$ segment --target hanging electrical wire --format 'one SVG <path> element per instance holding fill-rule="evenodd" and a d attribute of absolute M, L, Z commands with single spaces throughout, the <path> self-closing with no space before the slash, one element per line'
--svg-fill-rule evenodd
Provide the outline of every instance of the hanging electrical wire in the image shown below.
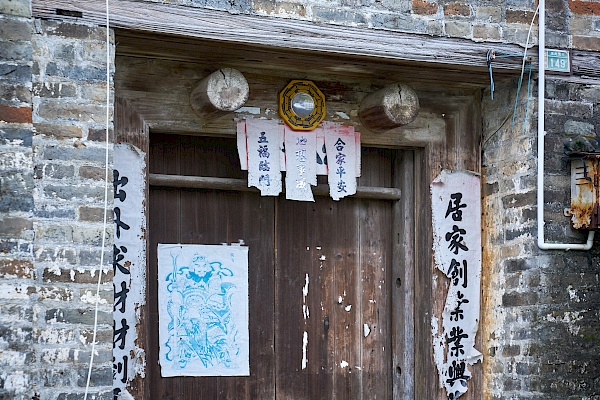
<path fill-rule="evenodd" d="M 84 396 L 84 400 L 87 400 L 90 384 L 93 365 L 98 325 L 98 316 L 100 293 L 102 278 L 102 273 L 104 265 L 104 256 L 106 244 L 107 219 L 108 213 L 109 163 L 109 144 L 110 108 L 110 37 L 109 14 L 109 0 L 106 0 L 106 68 L 106 117 L 105 122 L 106 126 L 105 135 L 105 168 L 104 191 L 104 212 L 100 261 L 100 265 L 96 290 L 96 296 L 94 318 L 94 324 L 90 359 L 87 376 Z"/>

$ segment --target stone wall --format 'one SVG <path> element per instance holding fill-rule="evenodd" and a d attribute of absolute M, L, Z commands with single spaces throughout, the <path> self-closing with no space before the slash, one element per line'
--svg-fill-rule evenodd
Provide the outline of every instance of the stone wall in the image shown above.
<path fill-rule="evenodd" d="M 23 399 L 74 399 L 83 397 L 92 341 L 96 283 L 99 277 L 102 236 L 107 234 L 107 249 L 112 248 L 112 215 L 105 233 L 103 226 L 105 159 L 106 46 L 104 29 L 75 23 L 33 20 L 30 0 L 4 0 L 0 6 L 0 398 Z M 517 84 L 515 79 L 497 83 L 494 101 L 483 91 L 483 224 L 484 263 L 482 329 L 485 399 L 600 399 L 600 251 L 597 245 L 591 252 L 540 251 L 536 245 L 536 117 L 536 99 L 527 97 L 523 86 L 514 125 L 512 119 Z M 271 17 L 291 18 L 325 23 L 494 42 L 525 43 L 535 8 L 535 1 L 319 0 L 280 1 L 276 0 L 177 0 L 172 3 Z M 546 240 L 584 243 L 585 233 L 572 231 L 562 210 L 569 204 L 569 168 L 563 157 L 563 141 L 578 134 L 597 139 L 600 134 L 600 85 L 583 79 L 550 77 L 547 82 L 546 119 Z M 547 5 L 547 46 L 600 51 L 600 1 L 548 0 Z M 112 287 L 111 251 L 105 253 L 99 312 L 99 327 L 90 398 L 112 398 Z M 536 43 L 537 30 L 534 26 L 530 43 Z M 112 120 L 112 98 L 108 114 Z"/>
<path fill-rule="evenodd" d="M 592 251 L 540 251 L 537 246 L 537 131 L 537 98 L 527 100 L 525 89 L 521 94 L 514 126 L 512 120 L 516 83 L 512 81 L 496 86 L 495 100 L 490 100 L 489 92 L 484 94 L 484 146 L 483 154 L 484 188 L 484 308 L 482 312 L 486 399 L 600 399 L 599 355 L 600 351 L 600 282 L 600 254 L 596 245 Z M 546 109 L 545 200 L 546 242 L 585 243 L 587 232 L 571 231 L 568 218 L 562 211 L 570 205 L 570 167 L 564 157 L 563 144 L 565 140 L 583 134 L 594 140 L 600 132 L 598 87 L 550 77 L 547 83 Z M 530 118 L 523 123 L 528 110 Z"/>
<path fill-rule="evenodd" d="M 290 0 L 174 0 L 169 3 L 195 7 L 216 9 L 239 13 L 314 21 L 320 23 L 380 29 L 411 33 L 470 39 L 476 41 L 503 42 L 525 44 L 537 4 L 534 0 L 462 0 L 455 1 L 441 0 Z M 600 2 L 585 0 L 547 0 L 546 4 L 547 46 L 600 51 Z M 537 27 L 533 28 L 530 43 L 537 43 Z M 159 2 L 163 0 L 143 0 Z"/>
<path fill-rule="evenodd" d="M 106 234 L 108 250 L 112 244 L 112 215 L 108 215 L 108 229 L 103 230 L 106 108 L 106 47 L 105 29 L 70 23 L 58 23 L 31 19 L 30 1 L 11 0 L 0 3 L 0 90 L 2 94 L 0 102 L 0 220 L 0 333 L 0 398 L 21 399 L 82 399 L 85 388 L 93 334 L 97 284 L 99 276 L 102 235 Z M 99 303 L 97 345 L 88 398 L 112 398 L 112 307 L 113 299 L 111 253 L 106 251 Z M 112 183 L 108 191 L 110 208 L 112 208 Z M 112 100 L 109 115 L 112 121 Z"/>

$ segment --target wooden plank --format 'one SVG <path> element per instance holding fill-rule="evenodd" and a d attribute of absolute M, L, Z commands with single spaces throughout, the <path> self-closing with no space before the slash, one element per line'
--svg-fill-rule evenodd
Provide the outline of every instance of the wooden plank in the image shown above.
<path fill-rule="evenodd" d="M 415 289 L 415 271 L 416 267 L 415 250 L 416 243 L 415 226 L 416 197 L 415 193 L 415 159 L 413 151 L 403 151 L 394 159 L 394 184 L 405 193 L 411 193 L 401 201 L 394 204 L 392 237 L 394 242 L 393 249 L 392 272 L 392 341 L 393 359 L 392 363 L 393 377 L 393 400 L 415 399 L 415 312 L 415 292 L 419 290 Z"/>
<path fill-rule="evenodd" d="M 491 46 L 497 51 L 509 53 L 519 53 L 523 50 L 516 45 L 482 43 L 465 40 L 409 34 L 389 31 L 322 24 L 284 18 L 268 18 L 207 9 L 151 2 L 145 2 L 140 13 L 140 3 L 132 0 L 109 0 L 111 27 L 138 31 L 185 36 L 218 41 L 261 45 L 342 54 L 382 58 L 443 65 L 460 65 L 486 71 L 486 55 Z M 105 1 L 99 0 L 80 1 L 76 0 L 36 0 L 31 3 L 34 17 L 61 19 L 70 19 L 63 13 L 57 14 L 57 10 L 68 10 L 75 14 L 74 20 L 100 25 L 105 24 Z M 520 70 L 520 61 L 507 58 L 495 60 L 495 69 Z M 532 50 L 530 54 L 538 54 Z"/>
<path fill-rule="evenodd" d="M 254 187 L 247 187 L 247 179 L 220 178 L 177 175 L 157 174 L 149 174 L 149 181 L 151 186 L 181 188 L 206 189 L 231 191 L 254 192 L 258 193 L 258 189 Z M 358 186 L 356 194 L 352 198 L 359 198 L 389 200 L 397 200 L 401 198 L 401 191 L 395 188 Z M 329 196 L 329 185 L 324 184 L 320 184 L 312 188 L 314 195 L 321 196 Z"/>
<path fill-rule="evenodd" d="M 151 269 L 156 270 L 156 243 L 200 243 L 204 244 L 237 243 L 241 240 L 250 247 L 249 260 L 253 272 L 249 274 L 250 346 L 251 377 L 160 378 L 157 360 L 158 350 L 157 339 L 153 345 L 153 354 L 148 354 L 148 372 L 146 380 L 151 381 L 153 398 L 209 399 L 222 398 L 249 398 L 274 399 L 274 378 L 273 357 L 274 345 L 273 340 L 274 312 L 273 285 L 274 199 L 261 197 L 255 193 L 239 193 L 228 191 L 204 191 L 153 187 L 150 198 Z M 239 165 L 230 162 L 230 158 L 235 157 L 235 141 L 225 139 L 167 135 L 152 135 L 160 141 L 152 146 L 151 167 L 153 171 L 176 171 L 180 173 L 195 173 L 211 175 L 240 176 Z M 149 275 L 149 298 L 155 308 L 155 277 L 155 273 Z M 157 332 L 157 317 L 148 324 L 149 331 Z"/>

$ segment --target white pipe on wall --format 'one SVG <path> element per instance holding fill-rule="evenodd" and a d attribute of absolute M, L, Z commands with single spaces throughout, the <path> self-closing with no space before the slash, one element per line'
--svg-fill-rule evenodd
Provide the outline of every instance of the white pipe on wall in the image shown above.
<path fill-rule="evenodd" d="M 538 26 L 539 42 L 539 54 L 538 58 L 539 68 L 538 91 L 538 136 L 537 157 L 538 161 L 537 182 L 537 216 L 538 238 L 538 247 L 543 250 L 588 250 L 592 248 L 595 231 L 589 231 L 587 240 L 585 244 L 551 243 L 546 243 L 544 237 L 544 154 L 545 148 L 544 144 L 545 128 L 545 124 L 544 120 L 545 114 L 545 61 L 545 0 L 539 0 L 539 22 Z"/>

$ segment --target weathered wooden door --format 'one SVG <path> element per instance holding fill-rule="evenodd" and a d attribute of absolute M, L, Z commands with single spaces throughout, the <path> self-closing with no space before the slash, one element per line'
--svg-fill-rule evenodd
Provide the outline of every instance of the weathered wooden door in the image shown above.
<path fill-rule="evenodd" d="M 150 345 L 147 352 L 147 375 L 152 399 L 391 399 L 398 373 L 393 324 L 399 313 L 393 310 L 392 295 L 393 246 L 399 243 L 391 238 L 399 233 L 393 228 L 395 201 L 360 198 L 349 198 L 336 202 L 327 197 L 317 197 L 314 203 L 288 201 L 283 194 L 277 198 L 262 197 L 256 192 L 151 187 L 149 201 L 149 252 L 147 333 Z M 161 378 L 158 362 L 158 323 L 156 246 L 161 243 L 218 244 L 240 242 L 249 246 L 250 377 Z M 240 170 L 234 139 L 170 135 L 152 135 L 149 158 L 150 173 L 236 178 L 245 179 L 246 173 Z M 363 175 L 358 182 L 360 186 L 393 187 L 395 159 L 400 152 L 388 149 L 363 148 Z"/>

